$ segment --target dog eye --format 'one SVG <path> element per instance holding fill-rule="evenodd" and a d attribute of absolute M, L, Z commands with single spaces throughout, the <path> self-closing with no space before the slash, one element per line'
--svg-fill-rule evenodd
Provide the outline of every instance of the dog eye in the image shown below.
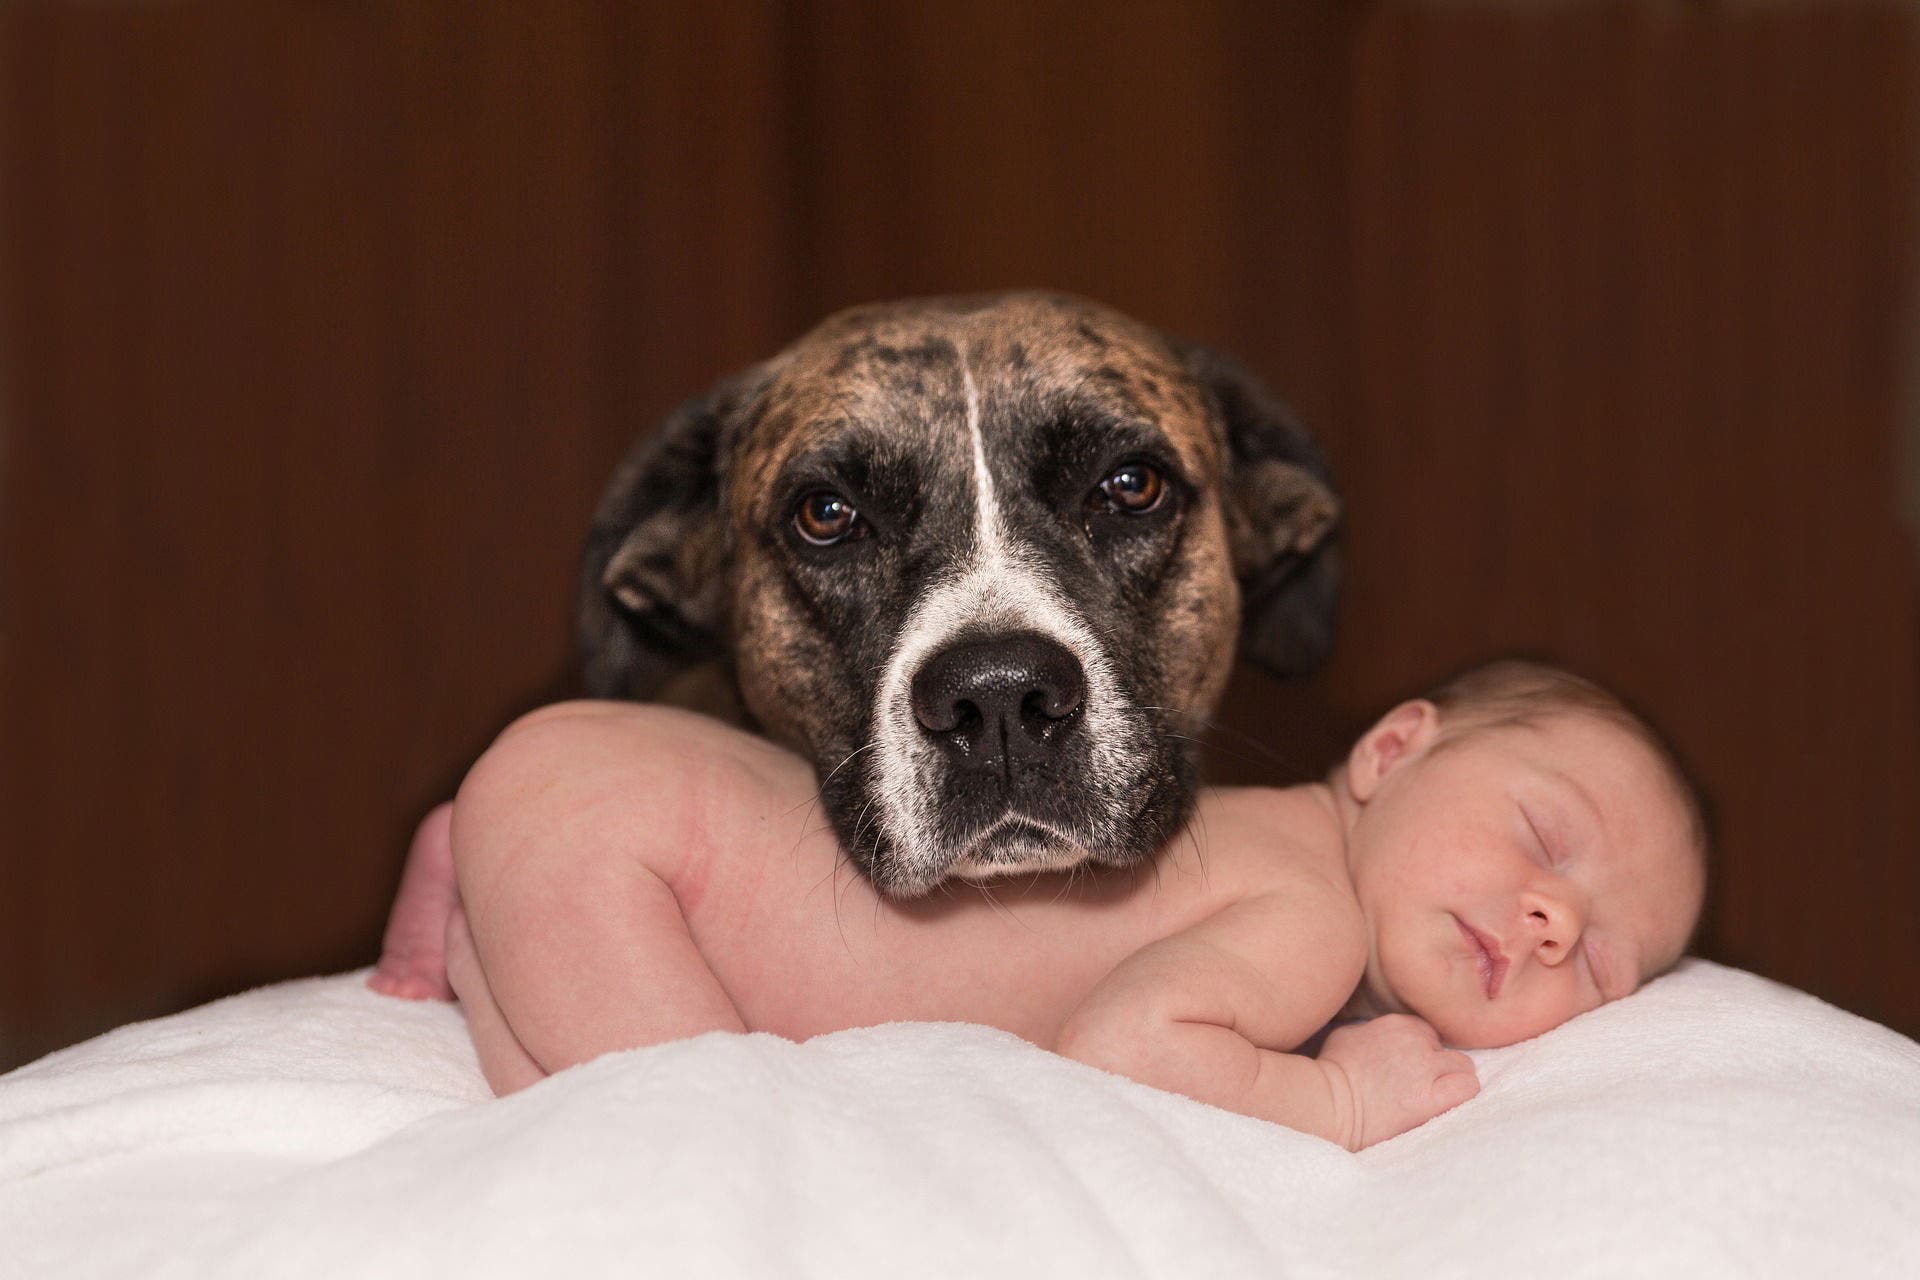
<path fill-rule="evenodd" d="M 850 502 L 841 494 L 828 490 L 814 490 L 803 497 L 794 516 L 794 525 L 801 537 L 813 545 L 827 546 L 865 535 L 866 525 Z"/>
<path fill-rule="evenodd" d="M 1166 484 L 1160 472 L 1150 464 L 1136 461 L 1121 465 L 1100 483 L 1099 491 L 1114 510 L 1130 514 L 1144 514 L 1157 508 L 1165 498 Z"/>

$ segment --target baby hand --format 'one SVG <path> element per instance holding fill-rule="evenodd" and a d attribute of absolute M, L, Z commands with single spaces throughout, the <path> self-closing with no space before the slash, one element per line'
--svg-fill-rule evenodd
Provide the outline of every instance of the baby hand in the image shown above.
<path fill-rule="evenodd" d="M 1464 1054 L 1442 1048 L 1437 1032 L 1421 1018 L 1393 1013 L 1331 1031 L 1317 1059 L 1329 1077 L 1347 1148 L 1355 1151 L 1409 1130 L 1477 1095 L 1479 1086 L 1472 1061 Z"/>

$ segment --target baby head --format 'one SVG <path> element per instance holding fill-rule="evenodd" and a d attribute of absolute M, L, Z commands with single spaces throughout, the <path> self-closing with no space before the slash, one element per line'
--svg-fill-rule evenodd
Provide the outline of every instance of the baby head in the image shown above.
<path fill-rule="evenodd" d="M 1397 705 L 1362 737 L 1331 778 L 1345 829 L 1349 870 L 1369 927 L 1369 953 L 1360 1003 L 1372 1012 L 1411 1012 L 1430 1022 L 1448 1044 L 1468 1048 L 1504 1045 L 1533 1036 L 1635 989 L 1677 962 L 1698 918 L 1705 886 L 1705 829 L 1700 804 L 1670 753 L 1651 729 L 1616 698 L 1586 680 L 1540 664 L 1505 660 L 1470 670 L 1424 698 Z"/>

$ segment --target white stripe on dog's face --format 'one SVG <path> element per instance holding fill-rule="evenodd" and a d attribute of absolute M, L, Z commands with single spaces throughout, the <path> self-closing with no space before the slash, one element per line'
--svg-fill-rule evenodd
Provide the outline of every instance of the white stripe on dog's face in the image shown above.
<path fill-rule="evenodd" d="M 910 891 L 929 886 L 950 872 L 979 875 L 1038 870 L 1078 861 L 1086 844 L 1104 833 L 1053 831 L 1080 846 L 1078 850 L 1035 851 L 1030 857 L 979 864 L 970 851 L 993 831 L 980 832 L 972 844 L 956 851 L 941 838 L 933 809 L 939 775 L 946 766 L 939 749 L 920 728 L 911 701 L 912 682 L 921 665 L 966 631 L 972 634 L 1037 633 L 1062 645 L 1080 662 L 1086 680 L 1085 715 L 1091 750 L 1089 777 L 1107 782 L 1117 791 L 1131 785 L 1144 747 L 1141 725 L 1120 713 L 1119 681 L 1108 653 L 1050 576 L 1036 550 L 1009 535 L 988 460 L 978 391 L 964 351 L 958 353 L 973 466 L 974 542 L 970 556 L 942 578 L 932 581 L 912 606 L 878 690 L 876 738 L 880 820 L 899 860 L 890 877 Z"/>

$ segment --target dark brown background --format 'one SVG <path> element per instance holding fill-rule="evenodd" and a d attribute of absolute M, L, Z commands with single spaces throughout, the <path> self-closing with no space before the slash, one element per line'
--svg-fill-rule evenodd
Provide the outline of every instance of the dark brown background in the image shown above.
<path fill-rule="evenodd" d="M 409 828 L 511 714 L 566 690 L 572 559 L 590 507 L 618 452 L 672 403 L 845 303 L 882 296 L 1034 283 L 1071 288 L 1239 353 L 1294 399 L 1329 447 L 1350 503 L 1350 581 L 1337 660 L 1319 677 L 1284 691 L 1244 672 L 1229 697 L 1220 776 L 1285 781 L 1316 773 L 1373 711 L 1471 659 L 1518 648 L 1572 662 L 1656 710 L 1711 794 L 1720 838 L 1704 951 L 1920 1032 L 1920 581 L 1910 518 L 1915 197 L 1916 19 L 1898 5 L 1044 5 L 339 3 L 24 6 L 0 16 L 0 352 L 4 559 L 0 593 L 0 1064 L 247 984 L 370 961 Z"/>

